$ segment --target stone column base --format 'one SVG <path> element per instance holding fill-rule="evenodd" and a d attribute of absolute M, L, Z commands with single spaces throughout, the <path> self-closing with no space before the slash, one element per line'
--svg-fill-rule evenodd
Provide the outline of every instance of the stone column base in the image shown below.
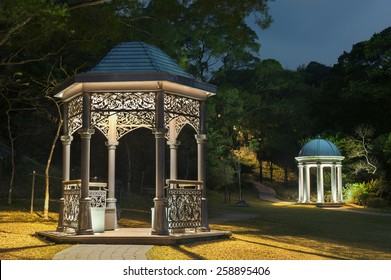
<path fill-rule="evenodd" d="M 91 214 L 91 199 L 89 198 L 83 198 L 85 199 L 80 199 L 79 204 L 78 228 L 77 233 L 79 235 L 93 235 L 94 233 L 92 229 Z"/>
<path fill-rule="evenodd" d="M 152 229 L 151 234 L 154 235 L 169 235 L 168 227 L 167 212 L 166 214 L 167 208 L 167 199 L 165 198 L 156 198 L 155 197 L 154 202 L 152 225 Z"/>

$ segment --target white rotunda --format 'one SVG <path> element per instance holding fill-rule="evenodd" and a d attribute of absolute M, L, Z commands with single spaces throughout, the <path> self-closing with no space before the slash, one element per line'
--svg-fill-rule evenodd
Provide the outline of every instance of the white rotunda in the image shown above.
<path fill-rule="evenodd" d="M 317 186 L 317 198 L 316 203 L 321 204 L 325 203 L 324 188 L 324 174 L 325 168 L 330 168 L 331 198 L 331 203 L 336 204 L 343 203 L 342 186 L 342 160 L 345 158 L 341 154 L 337 146 L 331 142 L 325 139 L 319 137 L 310 141 L 304 145 L 299 153 L 298 157 L 295 158 L 298 164 L 299 171 L 298 176 L 299 185 L 298 188 L 298 203 L 312 203 L 311 200 L 310 190 L 311 182 L 310 176 L 311 168 L 316 168 Z"/>

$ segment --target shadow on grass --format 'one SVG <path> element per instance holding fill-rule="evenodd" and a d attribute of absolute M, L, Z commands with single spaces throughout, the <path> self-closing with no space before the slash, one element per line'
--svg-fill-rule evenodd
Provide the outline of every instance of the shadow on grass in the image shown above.
<path fill-rule="evenodd" d="M 336 257 L 336 256 L 319 253 L 306 252 L 306 251 L 294 249 L 289 249 L 279 246 L 273 245 L 266 243 L 251 241 L 244 239 L 236 237 L 233 237 L 233 239 L 241 241 L 248 243 L 265 246 L 273 248 L 280 249 L 291 252 L 300 253 L 304 254 L 311 255 L 333 259 L 340 260 L 347 260 L 344 258 Z"/>
<path fill-rule="evenodd" d="M 194 260 L 205 260 L 207 259 L 195 253 L 189 251 L 179 246 L 175 246 L 174 249 L 184 254 Z"/>
<path fill-rule="evenodd" d="M 4 249 L 0 249 L 0 254 L 5 253 L 16 252 L 31 249 L 35 249 L 39 248 L 55 246 L 57 244 L 49 244 L 45 245 L 38 245 L 32 246 L 16 247 Z"/>

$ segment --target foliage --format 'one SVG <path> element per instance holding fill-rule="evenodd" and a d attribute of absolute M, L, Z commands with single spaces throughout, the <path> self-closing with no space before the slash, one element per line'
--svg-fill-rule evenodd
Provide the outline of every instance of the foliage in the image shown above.
<path fill-rule="evenodd" d="M 48 147 L 36 143 L 52 143 L 61 123 L 61 117 L 57 111 L 57 104 L 49 102 L 53 88 L 66 78 L 75 73 L 89 69 L 112 47 L 122 41 L 137 40 L 144 41 L 160 47 L 175 59 L 179 64 L 201 80 L 207 80 L 217 68 L 231 69 L 241 67 L 257 59 L 259 48 L 256 33 L 250 27 L 248 19 L 250 15 L 259 27 L 267 28 L 271 21 L 268 11 L 268 0 L 224 1 L 190 1 L 168 0 L 162 1 L 92 0 L 6 0 L 0 2 L 0 92 L 2 101 L 0 105 L 0 115 L 1 143 L 12 146 L 13 156 L 4 158 L 5 166 L 19 154 L 23 154 L 43 162 L 45 159 L 50 165 L 52 152 L 56 146 Z M 40 137 L 28 137 L 30 130 L 43 135 Z M 60 160 L 54 155 L 53 164 L 59 164 Z M 27 123 L 25 119 L 33 119 L 36 121 Z M 9 184 L 12 190 L 13 180 Z M 6 116 L 3 112 L 10 112 Z"/>
<path fill-rule="evenodd" d="M 383 182 L 379 180 L 372 180 L 368 182 L 358 183 L 351 183 L 347 184 L 344 191 L 347 201 L 353 203 L 363 206 L 369 207 L 380 208 L 387 206 L 387 201 L 379 196 L 382 194 Z"/>

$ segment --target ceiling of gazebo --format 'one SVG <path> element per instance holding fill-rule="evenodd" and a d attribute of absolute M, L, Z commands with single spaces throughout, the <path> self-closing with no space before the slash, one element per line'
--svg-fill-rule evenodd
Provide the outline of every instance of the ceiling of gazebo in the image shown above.
<path fill-rule="evenodd" d="M 215 94 L 217 90 L 216 86 L 195 80 L 192 76 L 187 73 L 178 65 L 165 53 L 159 49 L 143 42 L 124 42 L 114 47 L 95 67 L 88 71 L 83 73 L 77 74 L 69 78 L 55 90 L 56 96 L 65 100 L 69 99 L 82 92 L 120 92 L 137 90 L 144 91 L 156 91 L 163 90 L 167 92 L 201 100 L 205 100 L 209 96 Z"/>

